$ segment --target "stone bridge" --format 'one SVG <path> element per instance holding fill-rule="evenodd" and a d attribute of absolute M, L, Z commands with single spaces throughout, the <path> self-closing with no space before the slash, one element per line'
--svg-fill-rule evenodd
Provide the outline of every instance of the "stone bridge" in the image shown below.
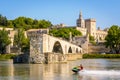
<path fill-rule="evenodd" d="M 82 51 L 82 49 L 80 47 L 73 44 L 69 42 L 55 37 L 45 34 L 43 34 L 42 38 L 43 36 L 43 42 L 42 40 L 43 44 L 43 53 L 49 52 L 60 53 L 64 54 L 75 53 L 81 53 Z"/>
<path fill-rule="evenodd" d="M 44 29 L 36 29 L 34 30 L 29 30 L 27 33 L 27 34 L 30 39 L 30 46 L 29 61 L 31 63 L 39 63 L 48 62 L 46 63 L 51 62 L 55 62 L 62 61 L 60 62 L 64 61 L 62 62 L 69 60 L 70 60 L 70 56 L 71 58 L 71 60 L 77 58 L 79 54 L 80 56 L 81 54 L 79 53 L 82 53 L 82 48 L 71 43 L 67 41 L 63 40 L 59 38 L 58 38 L 48 35 L 48 30 Z"/>

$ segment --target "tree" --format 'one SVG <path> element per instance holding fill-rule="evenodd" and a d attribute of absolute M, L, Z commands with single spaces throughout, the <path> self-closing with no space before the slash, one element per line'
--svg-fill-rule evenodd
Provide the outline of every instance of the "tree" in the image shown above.
<path fill-rule="evenodd" d="M 38 20 L 36 19 L 33 20 L 33 25 L 38 25 Z"/>
<path fill-rule="evenodd" d="M 39 26 L 39 28 L 48 28 L 52 26 L 51 22 L 49 21 L 43 20 L 39 20 L 39 24 L 38 22 Z"/>
<path fill-rule="evenodd" d="M 2 54 L 6 53 L 6 48 L 11 42 L 11 41 L 8 35 L 8 33 L 3 27 L 3 30 L 0 30 L 0 53 Z"/>
<path fill-rule="evenodd" d="M 5 26 L 7 26 L 8 22 L 7 18 L 4 16 L 0 15 L 0 25 Z"/>
<path fill-rule="evenodd" d="M 25 36 L 25 34 L 24 29 L 20 28 L 17 30 L 17 34 L 15 34 L 14 39 L 14 45 L 16 45 L 21 52 L 21 49 L 24 50 L 24 48 L 28 47 L 29 43 L 29 41 Z"/>
<path fill-rule="evenodd" d="M 19 17 L 17 18 L 13 21 L 14 27 L 15 28 L 23 28 L 25 25 L 26 27 L 25 22 L 26 17 Z"/>
<path fill-rule="evenodd" d="M 14 20 L 8 20 L 8 22 L 7 27 L 12 28 L 14 28 L 13 21 Z"/>
<path fill-rule="evenodd" d="M 26 30 L 33 28 L 48 28 L 52 26 L 51 22 L 50 21 L 42 20 L 38 20 L 34 19 L 34 20 L 31 18 L 23 17 L 19 17 L 14 20 L 13 21 L 14 28 L 24 28 Z"/>
<path fill-rule="evenodd" d="M 112 53 L 120 53 L 120 35 L 119 37 L 120 33 L 120 27 L 116 25 L 115 25 L 111 26 L 111 27 L 108 32 L 108 34 L 105 39 L 106 41 L 105 45 L 106 43 L 106 47 L 109 47 L 111 49 Z"/>

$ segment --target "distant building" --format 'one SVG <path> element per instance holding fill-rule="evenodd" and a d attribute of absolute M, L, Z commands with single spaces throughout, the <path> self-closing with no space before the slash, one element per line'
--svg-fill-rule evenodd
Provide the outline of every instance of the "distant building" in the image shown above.
<path fill-rule="evenodd" d="M 84 36 L 88 34 L 92 36 L 94 36 L 95 40 L 98 41 L 103 41 L 105 38 L 107 34 L 108 29 L 104 30 L 100 30 L 100 28 L 96 29 L 96 20 L 94 19 L 83 19 L 82 14 L 82 12 L 80 12 L 79 17 L 76 22 L 77 26 L 76 25 L 76 29 L 82 32 L 83 36 Z"/>
<path fill-rule="evenodd" d="M 60 24 L 54 25 L 50 28 L 62 28 L 66 27 L 66 25 L 62 23 Z"/>

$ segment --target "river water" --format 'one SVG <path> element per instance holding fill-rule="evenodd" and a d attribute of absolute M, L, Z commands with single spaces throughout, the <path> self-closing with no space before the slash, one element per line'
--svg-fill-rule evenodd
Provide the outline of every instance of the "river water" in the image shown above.
<path fill-rule="evenodd" d="M 0 61 L 0 80 L 120 80 L 120 59 L 81 59 L 83 60 L 71 61 L 67 63 L 62 63 L 46 64 L 13 64 L 13 62 L 12 60 L 4 61 Z M 74 66 L 78 66 L 79 64 L 83 64 L 84 68 L 85 69 L 77 74 L 73 73 L 71 70 Z"/>

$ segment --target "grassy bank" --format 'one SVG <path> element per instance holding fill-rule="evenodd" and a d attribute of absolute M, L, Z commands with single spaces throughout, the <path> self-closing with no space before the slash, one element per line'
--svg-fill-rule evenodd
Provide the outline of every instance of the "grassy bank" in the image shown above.
<path fill-rule="evenodd" d="M 119 58 L 120 60 L 120 54 L 83 54 L 83 59 L 86 59 L 90 58 L 88 59 L 99 58 L 105 58 L 112 59 Z"/>
<path fill-rule="evenodd" d="M 3 54 L 1 55 L 0 56 L 0 60 L 3 60 L 12 59 L 17 55 L 13 54 Z"/>

